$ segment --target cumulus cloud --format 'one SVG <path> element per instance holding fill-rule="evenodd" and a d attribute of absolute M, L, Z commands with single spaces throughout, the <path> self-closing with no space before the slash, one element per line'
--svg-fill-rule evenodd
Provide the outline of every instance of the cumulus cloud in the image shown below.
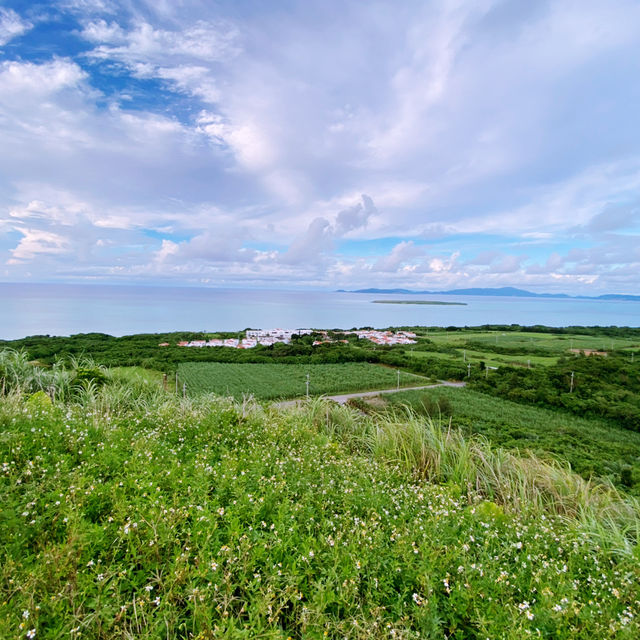
<path fill-rule="evenodd" d="M 293 240 L 288 249 L 281 257 L 281 261 L 287 264 L 297 264 L 307 262 L 313 262 L 324 254 L 328 253 L 335 247 L 335 240 L 352 231 L 366 226 L 369 218 L 378 212 L 372 200 L 367 194 L 362 194 L 361 201 L 339 212 L 335 217 L 333 223 L 324 217 L 317 217 L 313 219 L 305 231 Z"/>
<path fill-rule="evenodd" d="M 353 230 L 366 226 L 370 217 L 378 213 L 372 199 L 364 193 L 361 197 L 361 202 L 339 212 L 336 218 L 335 227 L 335 233 L 338 235 L 343 235 Z"/>
<path fill-rule="evenodd" d="M 334 244 L 334 229 L 327 219 L 320 217 L 314 219 L 304 233 L 293 241 L 286 252 L 281 256 L 281 261 L 288 264 L 293 264 L 308 263 L 317 259 L 321 253 L 332 251 Z"/>
<path fill-rule="evenodd" d="M 386 272 L 392 272 L 397 271 L 400 266 L 420 256 L 424 255 L 424 249 L 415 245 L 413 241 L 406 241 L 395 245 L 390 253 L 376 261 L 373 266 L 373 271 Z"/>

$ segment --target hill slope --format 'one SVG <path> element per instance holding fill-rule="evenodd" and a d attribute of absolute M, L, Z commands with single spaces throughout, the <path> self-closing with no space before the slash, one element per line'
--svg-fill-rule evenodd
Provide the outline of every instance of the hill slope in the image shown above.
<path fill-rule="evenodd" d="M 102 638 L 285 638 L 289 637 L 402 638 L 522 638 L 530 634 L 558 638 L 629 638 L 638 636 L 639 569 L 636 557 L 621 548 L 606 551 L 581 530 L 567 501 L 564 518 L 552 515 L 546 506 L 515 502 L 495 485 L 493 501 L 488 501 L 489 484 L 476 493 L 452 464 L 446 473 L 442 465 L 467 446 L 432 424 L 416 421 L 373 425 L 350 410 L 316 402 L 291 413 L 213 398 L 185 401 L 107 388 L 88 390 L 69 404 L 54 406 L 42 393 L 30 397 L 17 393 L 0 400 L 0 504 L 0 538 L 3 542 L 0 566 L 0 637 L 22 637 L 33 630 L 38 638 L 81 637 Z M 408 456 L 417 449 L 401 445 L 421 433 L 427 455 L 427 439 L 441 443 L 440 462 Z"/>

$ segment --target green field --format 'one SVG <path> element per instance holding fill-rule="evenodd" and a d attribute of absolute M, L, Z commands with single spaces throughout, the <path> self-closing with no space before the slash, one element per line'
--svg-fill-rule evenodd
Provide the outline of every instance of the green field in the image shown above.
<path fill-rule="evenodd" d="M 568 353 L 571 349 L 610 350 L 640 349 L 640 341 L 636 338 L 622 338 L 618 337 L 559 334 L 512 331 L 507 332 L 497 331 L 459 331 L 429 330 L 424 329 L 418 332 L 422 337 L 426 337 L 438 345 L 445 345 L 463 348 L 469 342 L 484 343 L 489 350 L 492 346 L 522 349 L 524 351 L 535 349 L 540 349 L 546 351 L 551 355 L 559 356 Z"/>
<path fill-rule="evenodd" d="M 179 384 L 186 384 L 187 393 L 191 395 L 208 392 L 240 398 L 244 395 L 250 395 L 264 400 L 305 396 L 307 375 L 309 375 L 309 395 L 317 395 L 355 391 L 394 388 L 398 382 L 397 371 L 391 368 L 363 363 L 323 364 L 298 365 L 294 364 L 236 364 L 214 363 L 185 363 L 178 366 Z M 400 387 L 427 385 L 431 380 L 420 376 L 400 371 Z"/>

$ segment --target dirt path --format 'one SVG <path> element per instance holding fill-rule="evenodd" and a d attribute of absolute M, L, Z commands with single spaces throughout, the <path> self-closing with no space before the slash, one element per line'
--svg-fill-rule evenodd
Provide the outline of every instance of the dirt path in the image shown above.
<path fill-rule="evenodd" d="M 334 395 L 322 396 L 343 405 L 351 398 L 360 398 L 373 397 L 382 394 L 390 394 L 404 391 L 415 390 L 422 390 L 446 386 L 447 387 L 456 387 L 458 388 L 466 386 L 466 382 L 456 382 L 438 381 L 440 382 L 424 386 L 396 388 L 381 390 Z M 282 408 L 294 406 L 306 398 L 298 398 L 292 400 L 284 401 L 276 403 L 276 406 Z"/>

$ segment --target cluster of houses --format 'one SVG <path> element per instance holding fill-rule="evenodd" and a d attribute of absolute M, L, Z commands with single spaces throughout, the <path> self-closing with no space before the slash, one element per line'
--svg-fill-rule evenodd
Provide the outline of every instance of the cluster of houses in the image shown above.
<path fill-rule="evenodd" d="M 262 345 L 268 346 L 278 343 L 290 343 L 293 336 L 309 335 L 315 332 L 310 329 L 270 329 L 266 330 L 247 330 L 244 338 L 233 338 L 184 341 L 178 342 L 179 347 L 223 347 L 247 349 Z M 361 339 L 367 339 L 377 344 L 385 345 L 402 344 L 415 344 L 416 334 L 408 331 L 399 331 L 395 333 L 391 331 L 359 330 L 355 331 L 342 332 L 346 334 L 355 334 Z M 321 331 L 323 339 L 314 341 L 314 346 L 333 342 L 328 336 L 327 331 Z M 163 343 L 159 346 L 169 346 L 168 343 Z M 347 340 L 340 340 L 340 342 L 347 342 Z"/>
<path fill-rule="evenodd" d="M 298 329 L 294 330 L 282 329 L 270 329 L 268 330 L 247 330 L 244 338 L 235 338 L 183 341 L 179 342 L 177 346 L 186 347 L 225 347 L 245 349 L 253 348 L 259 345 L 269 346 L 278 343 L 282 343 L 289 344 L 294 335 L 308 335 L 314 332 L 310 329 Z"/>
<path fill-rule="evenodd" d="M 399 331 L 395 333 L 391 331 L 365 330 L 357 330 L 359 331 L 346 332 L 357 335 L 361 339 L 366 339 L 377 344 L 383 345 L 406 344 L 416 344 L 416 334 L 408 331 Z"/>

